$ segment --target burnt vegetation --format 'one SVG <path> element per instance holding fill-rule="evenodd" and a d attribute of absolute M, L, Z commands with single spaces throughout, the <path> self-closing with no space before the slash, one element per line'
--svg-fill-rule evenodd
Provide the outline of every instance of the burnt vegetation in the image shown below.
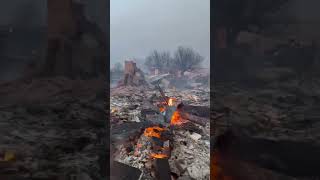
<path fill-rule="evenodd" d="M 157 68 L 160 72 L 181 71 L 182 74 L 187 71 L 190 70 L 200 67 L 204 59 L 205 58 L 198 53 L 198 52 L 191 48 L 187 47 L 179 46 L 172 57 L 169 52 L 160 52 L 156 50 L 153 51 L 150 55 L 146 57 L 145 64 L 147 67 L 152 68 Z"/>

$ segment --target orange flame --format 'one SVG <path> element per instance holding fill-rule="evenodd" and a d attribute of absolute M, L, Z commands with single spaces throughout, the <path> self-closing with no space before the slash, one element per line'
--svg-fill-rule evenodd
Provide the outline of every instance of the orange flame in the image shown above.
<path fill-rule="evenodd" d="M 171 119 L 171 120 L 170 124 L 173 125 L 180 125 L 184 123 L 185 123 L 185 122 L 181 116 L 179 111 L 175 111 L 172 116 Z"/>
<path fill-rule="evenodd" d="M 153 158 L 160 159 L 168 158 L 169 157 L 165 154 L 156 154 L 152 153 L 150 156 Z"/>
<path fill-rule="evenodd" d="M 145 129 L 144 134 L 145 136 L 149 137 L 153 137 L 160 138 L 160 133 L 166 129 L 158 127 L 154 126 L 156 127 L 149 127 Z"/>

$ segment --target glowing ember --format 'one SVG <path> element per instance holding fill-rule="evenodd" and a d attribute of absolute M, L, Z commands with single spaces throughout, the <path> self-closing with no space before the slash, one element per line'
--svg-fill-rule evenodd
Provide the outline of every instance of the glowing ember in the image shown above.
<path fill-rule="evenodd" d="M 169 147 L 161 147 L 161 150 L 169 150 L 171 148 Z"/>
<path fill-rule="evenodd" d="M 166 107 L 160 107 L 159 109 L 162 114 L 166 109 L 164 108 Z"/>
<path fill-rule="evenodd" d="M 170 106 L 174 106 L 176 101 L 176 99 L 174 98 L 169 98 L 168 101 L 168 105 Z"/>
<path fill-rule="evenodd" d="M 162 105 L 167 105 L 167 102 L 165 101 L 158 103 Z"/>
<path fill-rule="evenodd" d="M 219 153 L 213 153 L 214 155 L 210 157 L 211 164 L 210 167 L 211 174 L 210 175 L 211 178 L 209 179 L 215 179 L 228 180 L 232 180 L 234 179 L 230 176 L 225 174 L 226 173 L 222 167 L 222 159 L 220 157 Z"/>
<path fill-rule="evenodd" d="M 150 156 L 153 158 L 160 159 L 168 158 L 169 157 L 165 154 L 156 154 L 152 153 Z"/>
<path fill-rule="evenodd" d="M 119 111 L 118 110 L 117 108 L 111 108 L 111 113 L 115 113 Z"/>
<path fill-rule="evenodd" d="M 171 119 L 171 120 L 170 124 L 173 125 L 180 125 L 184 123 L 185 123 L 185 121 L 181 116 L 180 112 L 179 111 L 175 111 L 172 116 Z"/>
<path fill-rule="evenodd" d="M 160 134 L 162 131 L 166 131 L 165 130 L 164 128 L 156 127 L 149 127 L 145 129 L 144 134 L 145 136 L 149 137 L 153 137 L 160 138 Z"/>

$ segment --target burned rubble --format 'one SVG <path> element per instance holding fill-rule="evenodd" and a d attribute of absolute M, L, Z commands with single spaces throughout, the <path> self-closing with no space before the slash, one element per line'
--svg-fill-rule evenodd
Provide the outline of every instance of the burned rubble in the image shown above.
<path fill-rule="evenodd" d="M 209 90 L 205 85 L 201 87 L 190 89 L 164 88 L 160 79 L 147 83 L 141 81 L 137 84 L 122 84 L 115 88 L 111 89 L 110 104 L 111 120 L 110 118 L 112 150 L 111 161 L 119 162 L 138 169 L 142 172 L 140 179 L 209 179 L 210 171 L 210 137 L 209 102 L 210 104 Z"/>
<path fill-rule="evenodd" d="M 0 94 L 1 98 L 0 113 L 1 121 L 0 126 L 2 130 L 0 139 L 1 143 L 0 162 L 1 168 L 0 179 L 69 179 L 71 178 L 99 179 L 103 169 L 102 158 L 105 154 L 104 140 L 105 136 L 105 116 L 104 103 L 98 92 L 104 84 L 97 80 L 83 81 L 54 77 L 56 78 L 38 79 L 33 79 L 29 81 L 14 81 L 0 84 L 1 90 Z M 84 82 L 89 86 L 86 87 L 82 86 Z"/>
<path fill-rule="evenodd" d="M 6 47 L 1 55 L 1 60 L 14 62 L 2 64 L 2 75 L 0 85 L 0 127 L 1 131 L 0 142 L 0 179 L 11 179 L 66 180 L 75 179 L 96 180 L 106 178 L 106 158 L 108 154 L 106 126 L 107 128 L 105 103 L 106 89 L 106 80 L 105 75 L 107 62 L 106 58 L 108 34 L 105 24 L 107 17 L 92 17 L 92 14 L 96 15 L 108 12 L 107 6 L 101 6 L 101 2 L 92 4 L 103 8 L 95 8 L 93 12 L 88 11 L 88 5 L 78 1 L 66 0 L 49 0 L 42 5 L 35 1 L 39 9 L 33 9 L 29 2 L 25 3 L 22 11 L 31 12 L 18 15 L 19 22 L 10 21 L 1 26 L 1 46 Z M 24 19 L 28 16 L 32 19 L 36 17 L 46 19 L 45 24 L 30 25 L 30 21 Z M 4 33 L 4 29 L 8 28 L 8 33 Z M 40 11 L 45 14 L 39 14 L 35 11 Z M 98 21 L 102 22 L 100 27 Z"/>
<path fill-rule="evenodd" d="M 231 72 L 244 75 L 239 79 L 219 79 L 220 81 L 215 84 L 214 89 L 213 113 L 212 120 L 214 137 L 218 137 L 228 132 L 232 131 L 234 135 L 228 148 L 227 155 L 223 156 L 219 150 L 213 154 L 221 166 L 218 169 L 222 166 L 231 174 L 235 174 L 229 168 L 248 169 L 261 169 L 252 174 L 256 178 L 248 178 L 248 174 L 246 179 L 312 179 L 320 176 L 316 169 L 319 165 L 319 160 L 317 154 L 320 150 L 318 125 L 319 115 L 318 107 L 319 91 L 319 73 L 314 69 L 320 67 L 316 62 L 318 58 L 314 52 L 312 53 L 314 47 L 307 45 L 299 44 L 298 46 L 290 44 L 285 44 L 285 47 L 278 47 L 274 48 L 277 52 L 272 53 L 260 54 L 259 58 L 251 59 L 256 62 L 246 64 L 247 71 L 244 74 L 241 70 Z M 231 166 L 227 156 L 236 158 Z M 249 55 L 241 55 L 241 58 L 246 59 Z M 230 57 L 224 56 L 224 60 L 228 61 Z M 219 138 L 214 138 L 213 141 L 218 141 Z M 245 63 L 242 61 L 238 61 L 238 63 Z M 225 73 L 230 73 L 226 69 Z"/>
<path fill-rule="evenodd" d="M 319 135 L 317 120 L 319 116 L 317 105 L 318 94 L 316 90 L 319 85 L 317 81 L 313 81 L 313 89 L 308 88 L 308 82 L 301 86 L 297 87 L 298 79 L 292 79 L 282 83 L 270 82 L 259 88 L 246 88 L 236 83 L 224 83 L 215 86 L 215 93 L 213 110 L 214 110 L 213 120 L 212 124 L 217 136 L 224 133 L 228 129 L 233 131 L 235 135 L 231 149 L 232 153 L 251 163 L 250 169 L 259 168 L 261 169 L 255 173 L 255 176 L 264 176 L 262 171 L 268 171 L 268 175 L 269 179 L 279 179 L 283 178 L 292 179 L 299 178 L 309 179 L 310 176 L 317 176 L 317 170 L 319 160 L 316 155 L 319 150 L 319 143 L 318 139 Z M 290 149 L 290 152 L 287 151 L 283 152 L 283 149 Z M 307 165 L 307 169 L 300 168 Z"/>

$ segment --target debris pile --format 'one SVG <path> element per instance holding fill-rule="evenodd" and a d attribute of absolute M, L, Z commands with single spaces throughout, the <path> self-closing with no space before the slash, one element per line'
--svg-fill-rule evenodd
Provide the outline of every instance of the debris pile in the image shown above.
<path fill-rule="evenodd" d="M 317 175 L 318 160 L 316 154 L 319 150 L 320 145 L 319 140 L 319 125 L 318 120 L 319 114 L 318 103 L 319 95 L 317 91 L 319 83 L 313 80 L 312 89 L 307 82 L 297 87 L 298 81 L 296 78 L 280 83 L 275 82 L 266 84 L 262 87 L 257 87 L 254 89 L 244 87 L 234 83 L 228 83 L 220 84 L 215 86 L 215 98 L 213 109 L 214 110 L 213 123 L 216 135 L 222 134 L 228 128 L 233 130 L 237 135 L 234 140 L 236 145 L 232 146 L 236 155 L 241 158 L 252 161 L 251 168 L 258 168 L 268 171 L 271 180 L 272 175 L 280 174 L 289 176 L 293 179 L 296 176 L 309 177 Z M 283 154 L 283 148 L 292 150 Z M 265 147 L 261 149 L 250 150 L 254 147 Z M 304 154 L 303 160 L 299 158 L 299 154 Z M 308 170 L 304 170 L 301 166 L 308 166 Z M 271 168 L 265 164 L 272 164 Z M 255 157 L 254 161 L 251 157 Z M 257 171 L 255 175 L 259 175 Z"/>
<path fill-rule="evenodd" d="M 148 88 L 141 86 L 121 86 L 111 90 L 111 107 L 110 105 L 111 117 L 112 145 L 115 150 L 113 152 L 113 160 L 136 168 L 142 171 L 142 175 L 141 179 L 153 179 L 161 175 L 167 175 L 177 179 L 191 178 L 200 180 L 209 179 L 210 169 L 210 140 L 209 103 L 210 99 L 209 94 L 209 90 L 203 87 L 202 88 L 190 90 L 165 89 L 163 92 L 156 88 Z M 127 126 L 135 127 L 135 130 L 127 131 Z M 158 169 L 167 169 L 167 171 L 161 170 Z"/>
<path fill-rule="evenodd" d="M 103 143 L 105 136 L 105 112 L 102 97 L 104 93 L 102 88 L 101 95 L 96 93 L 100 90 L 101 81 L 96 80 L 88 81 L 79 81 L 60 78 L 53 78 L 49 79 L 34 79 L 29 82 L 22 82 L 20 81 L 1 84 L 0 98 L 2 99 L 0 107 L 0 116 L 2 120 L 0 124 L 1 132 L 1 138 L 0 153 L 4 153 L 3 159 L 1 163 L 1 171 L 0 179 L 69 179 L 74 177 L 92 179 L 100 179 L 103 177 L 101 173 L 104 166 L 101 160 L 106 154 L 107 150 Z"/>

